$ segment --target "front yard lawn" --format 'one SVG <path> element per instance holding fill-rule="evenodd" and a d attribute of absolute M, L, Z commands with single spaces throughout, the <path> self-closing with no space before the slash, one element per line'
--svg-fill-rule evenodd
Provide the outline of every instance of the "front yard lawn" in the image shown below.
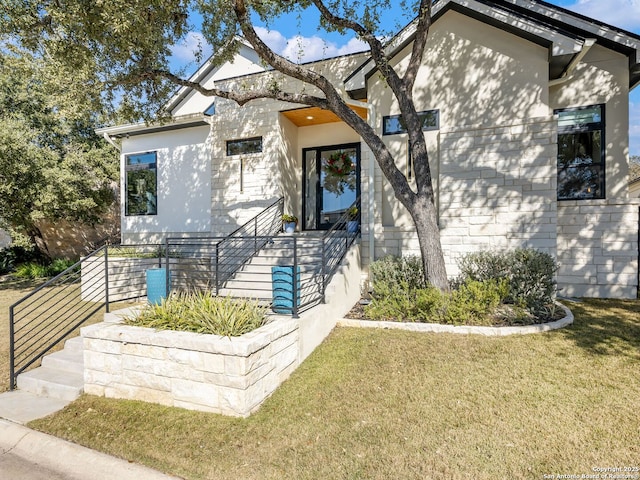
<path fill-rule="evenodd" d="M 32 422 L 30 426 L 90 447 L 190 479 L 541 479 L 545 475 L 593 475 L 598 467 L 640 467 L 640 301 L 591 301 L 570 305 L 577 319 L 572 327 L 544 334 L 495 338 L 366 329 L 338 328 L 252 417 L 243 420 L 132 401 L 122 401 L 85 396 L 52 417 Z"/>

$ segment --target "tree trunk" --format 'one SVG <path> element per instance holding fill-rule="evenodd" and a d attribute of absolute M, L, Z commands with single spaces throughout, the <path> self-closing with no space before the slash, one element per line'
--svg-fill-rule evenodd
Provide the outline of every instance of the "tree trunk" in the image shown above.
<path fill-rule="evenodd" d="M 27 233 L 29 237 L 31 242 L 36 248 L 41 256 L 47 260 L 51 262 L 52 258 L 45 240 L 40 230 L 36 225 L 33 225 L 28 228 Z"/>
<path fill-rule="evenodd" d="M 423 195 L 418 195 L 416 200 L 412 207 L 409 208 L 409 212 L 414 221 L 419 242 L 422 259 L 424 268 L 426 281 L 435 287 L 442 291 L 449 291 L 449 286 L 440 239 L 439 229 L 437 221 L 437 214 L 434 202 Z"/>

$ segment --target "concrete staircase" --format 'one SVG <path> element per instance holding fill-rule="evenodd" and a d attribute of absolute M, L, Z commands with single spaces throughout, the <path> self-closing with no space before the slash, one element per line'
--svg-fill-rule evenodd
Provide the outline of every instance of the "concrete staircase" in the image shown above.
<path fill-rule="evenodd" d="M 276 266 L 289 266 L 293 265 L 292 251 L 289 245 L 284 246 L 277 241 L 273 244 L 268 244 L 247 262 L 235 272 L 220 291 L 219 295 L 250 298 L 267 302 L 271 300 L 272 294 L 272 286 L 271 267 Z M 299 235 L 297 241 L 299 259 L 298 263 L 300 270 L 300 281 L 304 290 L 316 288 L 319 290 L 320 286 L 315 286 L 311 284 L 310 280 L 321 272 L 322 266 L 322 250 L 319 235 Z"/>
<path fill-rule="evenodd" d="M 40 396 L 67 401 L 73 401 L 83 393 L 84 385 L 84 370 L 82 338 L 76 337 L 66 341 L 63 350 L 45 356 L 40 367 L 20 374 L 17 379 L 18 390 Z"/>

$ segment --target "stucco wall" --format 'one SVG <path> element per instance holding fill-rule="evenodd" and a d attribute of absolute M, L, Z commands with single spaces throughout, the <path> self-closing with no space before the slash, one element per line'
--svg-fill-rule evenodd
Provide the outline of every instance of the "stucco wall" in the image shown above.
<path fill-rule="evenodd" d="M 585 106 L 597 104 L 605 104 L 605 134 L 606 156 L 605 162 L 606 182 L 606 198 L 613 200 L 626 200 L 628 193 L 628 172 L 629 88 L 628 60 L 623 56 L 596 44 L 584 58 L 566 83 L 550 88 L 550 110 L 565 108 Z"/>
<path fill-rule="evenodd" d="M 285 197 L 285 208 L 299 216 L 301 212 L 302 148 L 308 145 L 336 144 L 336 138 L 360 140 L 350 128 L 343 124 L 298 128 L 279 112 L 295 108 L 296 105 L 267 99 L 255 100 L 241 107 L 231 101 L 219 99 L 216 115 L 211 118 L 212 195 L 211 200 L 212 229 L 217 228 L 223 233 L 229 233 L 247 221 L 279 197 Z M 282 84 L 282 88 L 296 91 L 301 89 L 299 82 L 276 73 L 252 75 L 249 79 L 242 77 L 219 82 L 223 88 L 238 89 L 256 87 L 275 80 Z M 350 55 L 327 62 L 316 62 L 311 67 L 337 82 L 355 68 L 362 59 L 362 55 Z M 226 144 L 228 140 L 248 138 L 262 136 L 263 152 L 254 154 L 226 156 Z M 243 174 L 241 183 L 240 172 L 241 160 Z"/>
<path fill-rule="evenodd" d="M 122 192 L 121 221 L 122 238 L 125 243 L 136 243 L 142 241 L 160 242 L 168 233 L 211 233 L 211 172 L 209 134 L 209 128 L 205 126 L 137 136 L 122 139 L 121 178 Z M 157 215 L 125 216 L 126 191 L 125 186 L 125 156 L 134 153 L 141 153 L 156 150 L 158 179 L 157 188 Z"/>

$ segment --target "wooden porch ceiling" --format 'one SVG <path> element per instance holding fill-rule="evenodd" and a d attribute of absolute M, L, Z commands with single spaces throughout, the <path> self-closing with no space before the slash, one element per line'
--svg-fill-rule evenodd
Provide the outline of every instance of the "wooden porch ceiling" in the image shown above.
<path fill-rule="evenodd" d="M 321 109 L 317 107 L 304 107 L 298 109 L 283 111 L 281 113 L 297 126 L 299 127 L 323 124 L 328 123 L 341 122 L 340 118 L 336 116 L 333 112 Z M 362 107 L 350 106 L 350 108 L 358 114 L 362 118 L 366 120 L 367 118 L 367 109 Z"/>

